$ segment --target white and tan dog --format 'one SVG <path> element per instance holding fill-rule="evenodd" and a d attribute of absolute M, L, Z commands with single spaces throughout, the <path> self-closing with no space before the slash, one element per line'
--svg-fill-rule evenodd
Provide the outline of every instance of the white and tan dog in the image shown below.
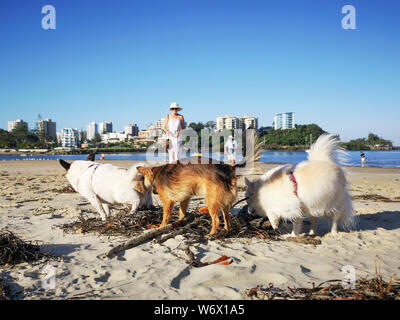
<path fill-rule="evenodd" d="M 134 213 L 138 208 L 148 208 L 152 206 L 152 200 L 151 189 L 144 187 L 144 176 L 138 172 L 136 168 L 144 164 L 138 164 L 133 166 L 129 169 L 115 166 L 111 164 L 102 164 L 94 162 L 94 154 L 90 154 L 86 161 L 79 160 L 75 161 L 71 164 L 63 160 L 59 160 L 61 165 L 67 170 L 66 177 L 75 191 L 79 193 L 90 202 L 100 215 L 103 221 L 110 216 L 110 210 L 109 205 L 118 203 L 125 204 L 131 204 L 132 208 L 130 213 Z"/>
<path fill-rule="evenodd" d="M 352 199 L 348 192 L 345 174 L 339 163 L 339 155 L 345 151 L 337 145 L 339 141 L 332 134 L 326 134 L 321 136 L 311 147 L 308 153 L 308 160 L 301 162 L 295 166 L 285 165 L 273 169 L 264 174 L 261 178 L 254 182 L 245 179 L 247 186 L 246 196 L 250 212 L 256 212 L 261 215 L 268 217 L 274 230 L 278 227 L 280 219 L 293 221 L 293 227 L 292 236 L 301 233 L 302 219 L 305 215 L 311 218 L 311 229 L 310 234 L 316 234 L 316 217 L 332 217 L 331 234 L 337 234 L 337 223 L 349 228 L 353 223 L 353 214 Z"/>

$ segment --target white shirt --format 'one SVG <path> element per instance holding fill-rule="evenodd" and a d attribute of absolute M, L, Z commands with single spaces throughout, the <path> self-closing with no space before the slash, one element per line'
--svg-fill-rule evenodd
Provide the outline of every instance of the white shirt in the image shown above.
<path fill-rule="evenodd" d="M 230 140 L 230 139 L 226 142 L 225 147 L 226 148 L 227 148 L 229 153 L 233 153 L 236 151 L 233 149 L 237 148 L 237 144 L 235 140 Z"/>

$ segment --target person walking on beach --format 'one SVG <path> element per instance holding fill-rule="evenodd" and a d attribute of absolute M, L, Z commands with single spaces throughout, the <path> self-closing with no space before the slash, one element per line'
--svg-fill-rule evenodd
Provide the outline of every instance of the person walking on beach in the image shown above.
<path fill-rule="evenodd" d="M 365 155 L 361 150 L 360 154 L 361 160 L 361 166 L 364 167 L 365 167 Z"/>
<path fill-rule="evenodd" d="M 178 111 L 183 110 L 176 102 L 172 102 L 170 106 L 171 113 L 167 114 L 164 126 L 164 130 L 167 134 L 169 141 L 169 147 L 168 151 L 169 155 L 169 163 L 173 163 L 180 159 L 181 155 L 182 143 L 182 138 L 181 133 L 185 128 L 185 123 L 183 115 L 178 114 Z"/>
<path fill-rule="evenodd" d="M 225 144 L 224 151 L 225 149 L 225 154 L 229 155 L 228 156 L 228 160 L 231 161 L 231 165 L 234 166 L 235 164 L 236 155 L 237 143 L 234 139 L 232 135 L 231 134 L 228 138 L 228 140 Z"/>

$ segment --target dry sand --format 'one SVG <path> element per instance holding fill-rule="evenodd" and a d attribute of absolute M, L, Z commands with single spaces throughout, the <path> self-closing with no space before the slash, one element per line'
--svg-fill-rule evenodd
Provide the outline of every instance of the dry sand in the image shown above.
<path fill-rule="evenodd" d="M 19 299 L 171 299 L 246 299 L 245 290 L 260 285 L 267 285 L 271 282 L 278 287 L 309 287 L 327 280 L 343 279 L 342 266 L 353 265 L 358 278 L 375 275 L 375 256 L 381 260 L 381 274 L 387 281 L 393 273 L 400 273 L 400 202 L 388 202 L 361 200 L 354 201 L 357 216 L 357 227 L 352 232 L 340 232 L 336 238 L 326 233 L 329 229 L 329 222 L 319 221 L 318 226 L 322 244 L 317 246 L 307 245 L 284 241 L 268 241 L 256 238 L 248 240 L 242 239 L 229 243 L 213 241 L 191 247 L 197 258 L 208 262 L 226 254 L 234 260 L 231 265 L 212 265 L 200 268 L 193 268 L 187 263 L 181 235 L 160 244 L 149 242 L 121 253 L 108 260 L 103 260 L 97 257 L 124 239 L 120 238 L 99 236 L 91 234 L 66 234 L 54 225 L 73 222 L 81 211 L 95 212 L 78 193 L 57 193 L 53 190 L 68 186 L 63 170 L 56 161 L 15 161 L 0 163 L 0 229 L 5 228 L 15 233 L 25 240 L 39 240 L 44 242 L 43 249 L 64 256 L 64 261 L 51 261 L 56 271 L 56 289 L 52 290 L 42 288 L 43 265 L 31 266 L 27 264 L 21 264 L 12 268 L 0 266 L 0 277 L 7 282 L 12 282 L 12 294 Z M 352 195 L 373 194 L 400 199 L 400 169 L 362 168 L 347 168 Z M 129 167 L 134 161 L 109 161 L 117 165 Z M 275 166 L 264 164 L 264 171 Z M 308 231 L 309 225 L 305 225 L 303 231 Z M 244 185 L 242 177 L 238 184 Z M 244 197 L 241 191 L 239 199 Z"/>

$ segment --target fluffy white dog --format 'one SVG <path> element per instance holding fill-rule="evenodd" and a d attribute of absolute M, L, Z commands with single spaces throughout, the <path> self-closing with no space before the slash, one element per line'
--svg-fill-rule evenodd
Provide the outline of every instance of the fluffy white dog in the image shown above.
<path fill-rule="evenodd" d="M 144 187 L 144 177 L 135 169 L 139 166 L 143 166 L 143 164 L 137 164 L 128 169 L 108 164 L 102 164 L 94 162 L 94 154 L 90 154 L 86 161 L 77 160 L 71 164 L 63 160 L 59 160 L 61 165 L 67 170 L 66 177 L 75 191 L 79 193 L 91 203 L 100 215 L 103 221 L 110 215 L 110 210 L 109 205 L 119 203 L 132 205 L 131 213 L 135 212 L 138 208 L 151 207 L 153 203 L 152 200 L 151 189 Z"/>
<path fill-rule="evenodd" d="M 308 159 L 294 166 L 286 165 L 275 168 L 264 174 L 261 178 L 254 182 L 245 179 L 247 186 L 246 194 L 249 210 L 268 217 L 274 230 L 278 227 L 280 219 L 293 221 L 293 230 L 291 235 L 295 236 L 301 232 L 302 222 L 302 217 L 307 216 L 311 218 L 311 229 L 310 234 L 316 234 L 316 217 L 332 217 L 331 234 L 337 234 L 337 227 L 338 223 L 345 227 L 350 227 L 353 223 L 353 213 L 352 200 L 348 192 L 345 174 L 339 163 L 339 155 L 345 151 L 338 146 L 338 140 L 331 134 L 321 135 L 308 152 Z"/>

